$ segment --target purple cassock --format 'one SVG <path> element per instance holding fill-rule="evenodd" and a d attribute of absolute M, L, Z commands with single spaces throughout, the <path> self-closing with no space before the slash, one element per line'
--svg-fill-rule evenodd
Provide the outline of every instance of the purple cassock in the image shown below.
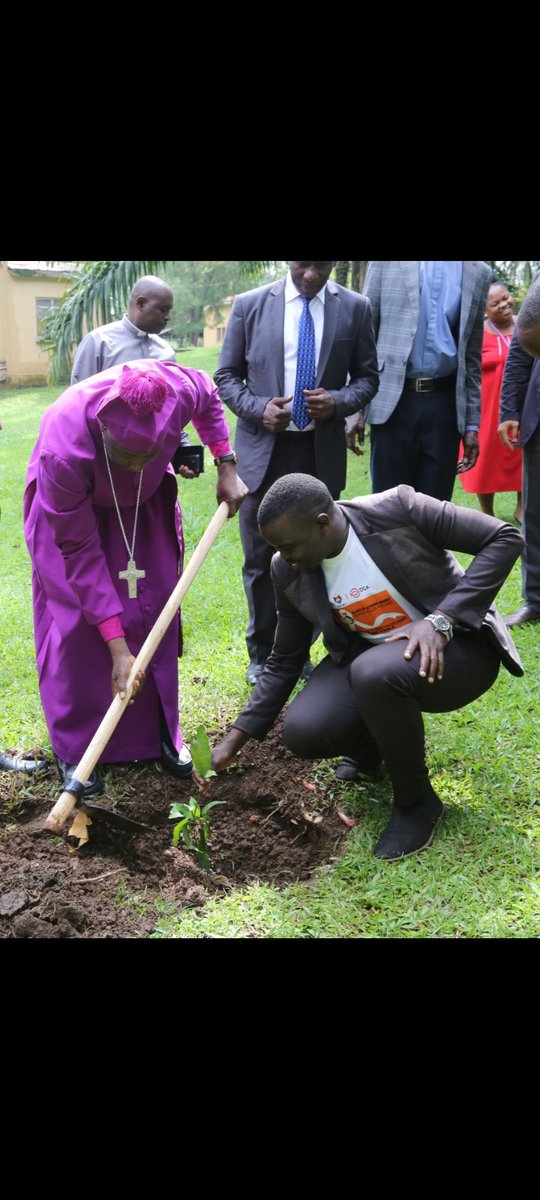
<path fill-rule="evenodd" d="M 127 581 L 119 579 L 119 572 L 126 570 L 128 557 L 112 495 L 98 413 L 100 408 L 105 425 L 108 394 L 126 365 L 120 364 L 69 388 L 44 414 L 37 443 L 30 459 L 24 502 L 25 535 L 31 557 L 36 651 L 40 693 L 54 752 L 67 763 L 78 764 L 111 702 L 112 657 L 97 625 L 119 615 L 131 653 L 137 654 L 177 583 L 183 560 L 182 524 L 175 477 L 170 462 L 184 428 L 191 420 L 201 440 L 217 455 L 229 450 L 229 431 L 217 390 L 207 374 L 171 363 L 139 360 L 127 366 L 151 369 L 167 381 L 167 395 L 162 412 L 153 413 L 160 445 L 158 456 L 144 467 L 134 555 L 138 567 L 147 573 L 138 581 L 136 598 L 129 598 Z M 178 722 L 178 654 L 179 622 L 177 617 L 168 628 L 148 669 L 144 687 L 133 705 L 127 707 L 100 760 L 110 762 L 159 757 L 161 752 L 160 703 L 172 741 L 179 749 L 183 741 Z M 140 474 L 109 461 L 125 533 L 131 546 Z"/>

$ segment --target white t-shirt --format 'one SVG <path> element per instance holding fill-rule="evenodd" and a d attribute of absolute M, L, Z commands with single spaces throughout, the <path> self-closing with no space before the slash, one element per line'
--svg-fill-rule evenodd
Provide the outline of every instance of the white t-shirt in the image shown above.
<path fill-rule="evenodd" d="M 379 642 L 413 622 L 422 619 L 423 614 L 401 595 L 380 570 L 361 544 L 352 527 L 350 527 L 347 541 L 343 550 L 338 556 L 322 561 L 321 566 L 325 577 L 328 596 L 337 623 L 352 634 L 359 634 L 374 643 Z"/>

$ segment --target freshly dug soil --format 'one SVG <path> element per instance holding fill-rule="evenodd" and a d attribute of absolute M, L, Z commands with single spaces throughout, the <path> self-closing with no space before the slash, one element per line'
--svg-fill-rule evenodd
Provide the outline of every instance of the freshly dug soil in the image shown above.
<path fill-rule="evenodd" d="M 210 873 L 201 869 L 193 852 L 172 847 L 173 822 L 167 818 L 171 804 L 199 794 L 195 782 L 181 783 L 162 771 L 160 762 L 106 768 L 104 794 L 95 801 L 150 827 L 147 833 L 134 835 L 95 823 L 90 828 L 90 843 L 71 853 L 65 836 L 55 836 L 44 829 L 44 820 L 61 792 L 55 766 L 31 776 L 0 771 L 0 938 L 139 938 L 149 936 L 157 922 L 156 901 L 170 901 L 181 907 L 203 906 L 208 898 L 259 879 L 281 887 L 309 877 L 316 867 L 334 858 L 346 833 L 345 826 L 310 779 L 311 765 L 292 756 L 284 747 L 277 727 L 262 744 L 251 740 L 242 751 L 238 766 L 210 781 L 209 792 L 200 799 L 226 801 L 211 811 Z"/>

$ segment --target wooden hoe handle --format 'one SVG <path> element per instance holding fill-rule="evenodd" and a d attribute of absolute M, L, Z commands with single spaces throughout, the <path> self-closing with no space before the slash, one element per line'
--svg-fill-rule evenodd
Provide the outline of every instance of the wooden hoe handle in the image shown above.
<path fill-rule="evenodd" d="M 73 778 L 79 782 L 85 784 L 109 741 L 131 697 L 134 680 L 139 670 L 145 671 L 197 573 L 228 517 L 228 505 L 222 501 L 190 559 L 181 577 L 135 659 L 128 678 L 124 700 L 115 696 L 86 751 L 73 773 Z M 60 832 L 76 802 L 76 797 L 64 790 L 45 821 L 45 827 L 55 833 Z"/>

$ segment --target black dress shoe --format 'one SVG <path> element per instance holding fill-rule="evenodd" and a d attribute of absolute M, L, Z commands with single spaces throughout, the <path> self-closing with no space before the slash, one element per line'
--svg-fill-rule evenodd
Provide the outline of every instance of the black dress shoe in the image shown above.
<path fill-rule="evenodd" d="M 527 604 L 526 604 L 508 616 L 504 618 L 504 622 L 507 627 L 512 627 L 516 625 L 521 625 L 530 622 L 540 621 L 540 613 L 533 609 Z"/>
<path fill-rule="evenodd" d="M 31 774 L 44 769 L 52 764 L 46 760 L 25 757 L 20 754 L 12 756 L 3 752 L 0 755 L 0 769 L 10 770 L 27 774 Z"/>
<path fill-rule="evenodd" d="M 185 779 L 190 778 L 193 772 L 193 762 L 186 746 L 182 746 L 180 756 L 177 751 L 170 746 L 169 743 L 164 741 L 161 746 L 161 763 L 164 770 L 175 777 L 181 779 Z"/>
<path fill-rule="evenodd" d="M 99 770 L 96 768 L 90 775 L 84 787 L 81 798 L 83 801 L 97 795 L 101 795 L 104 790 L 103 784 Z M 57 756 L 55 756 L 60 778 L 64 788 L 69 784 L 75 771 L 75 765 L 71 765 L 63 761 Z"/>
<path fill-rule="evenodd" d="M 375 856 L 388 861 L 398 861 L 430 846 L 433 840 L 437 826 L 442 817 L 444 809 L 442 802 L 432 789 L 430 794 L 426 800 L 409 808 L 394 807 L 390 820 L 374 849 Z"/>
<path fill-rule="evenodd" d="M 362 758 L 344 757 L 334 768 L 336 779 L 342 782 L 354 782 L 363 776 L 375 778 L 380 774 L 382 765 L 380 756 L 366 754 Z"/>

